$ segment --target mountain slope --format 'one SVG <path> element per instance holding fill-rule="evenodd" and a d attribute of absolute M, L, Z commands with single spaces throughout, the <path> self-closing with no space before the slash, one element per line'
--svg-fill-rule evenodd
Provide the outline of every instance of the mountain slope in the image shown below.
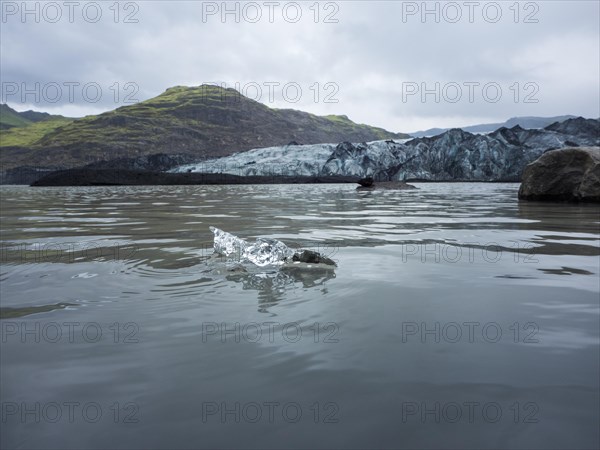
<path fill-rule="evenodd" d="M 0 130 L 5 130 L 16 127 L 23 127 L 28 125 L 32 123 L 31 121 L 13 109 L 6 104 L 0 104 Z"/>
<path fill-rule="evenodd" d="M 0 147 L 5 147 L 12 146 L 23 147 L 32 146 L 46 135 L 71 122 L 74 120 L 60 116 L 49 116 L 49 118 L 39 121 L 34 122 L 24 126 L 13 127 L 9 129 L 5 130 L 0 133 Z"/>
<path fill-rule="evenodd" d="M 34 142 L 26 146 L 3 145 L 0 157 L 4 165 L 13 167 L 26 164 L 51 165 L 81 165 L 96 161 L 161 153 L 174 154 L 188 154 L 200 158 L 221 156 L 258 147 L 281 145 L 294 141 L 305 144 L 348 140 L 357 141 L 408 137 L 378 128 L 356 124 L 344 116 L 331 116 L 323 117 L 299 111 L 284 109 L 272 109 L 265 105 L 242 96 L 236 90 L 204 85 L 197 87 L 175 87 L 152 99 L 95 116 L 82 118 L 50 131 Z"/>
<path fill-rule="evenodd" d="M 64 122 L 74 120 L 60 115 L 54 115 L 44 112 L 39 112 L 30 110 L 22 112 L 19 112 L 13 109 L 6 104 L 0 104 L 0 130 L 7 130 L 17 128 L 24 128 L 33 124 L 45 121 L 59 121 Z"/>

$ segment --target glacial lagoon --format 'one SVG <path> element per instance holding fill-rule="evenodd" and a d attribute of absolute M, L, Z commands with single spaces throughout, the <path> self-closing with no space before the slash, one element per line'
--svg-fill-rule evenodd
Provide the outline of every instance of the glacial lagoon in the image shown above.
<path fill-rule="evenodd" d="M 372 448 L 595 448 L 599 439 L 600 206 L 517 202 L 517 183 L 418 183 L 419 190 L 357 192 L 354 185 L 307 185 L 35 188 L 8 185 L 1 188 L 1 348 L 2 448 L 48 448 L 58 442 L 65 448 L 282 448 Z M 238 260 L 213 255 L 212 226 L 253 242 L 258 237 L 281 240 L 290 248 L 314 250 L 335 261 L 336 267 L 241 267 Z"/>

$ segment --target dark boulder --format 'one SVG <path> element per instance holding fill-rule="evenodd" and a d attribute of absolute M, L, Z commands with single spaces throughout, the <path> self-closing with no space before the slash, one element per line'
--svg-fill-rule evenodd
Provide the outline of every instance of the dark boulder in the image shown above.
<path fill-rule="evenodd" d="M 337 264 L 332 260 L 322 255 L 317 252 L 309 250 L 303 250 L 300 252 L 293 254 L 292 261 L 296 262 L 300 262 L 312 264 L 322 264 L 335 266 Z"/>
<path fill-rule="evenodd" d="M 600 147 L 570 147 L 546 152 L 536 160 L 527 166 L 524 171 L 519 192 L 519 199 L 526 200 L 565 201 L 576 202 L 580 201 L 593 202 L 600 202 Z"/>
<path fill-rule="evenodd" d="M 373 185 L 374 181 L 375 180 L 371 177 L 368 177 L 360 179 L 356 182 L 359 184 L 363 187 L 370 187 Z"/>
<path fill-rule="evenodd" d="M 383 182 L 372 183 L 371 185 L 362 185 L 356 188 L 358 191 L 369 190 L 406 190 L 419 189 L 411 184 L 406 183 L 402 181 L 385 181 Z"/>

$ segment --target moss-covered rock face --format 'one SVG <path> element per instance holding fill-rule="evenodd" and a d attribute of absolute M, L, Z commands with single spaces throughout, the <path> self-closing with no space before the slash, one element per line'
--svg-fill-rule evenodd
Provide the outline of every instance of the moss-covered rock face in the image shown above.
<path fill-rule="evenodd" d="M 233 89 L 204 85 L 196 87 L 173 87 L 152 99 L 95 116 L 90 116 L 69 122 L 55 123 L 55 127 L 48 126 L 43 131 L 29 126 L 22 128 L 19 136 L 13 135 L 14 131 L 2 131 L 0 161 L 4 167 L 14 167 L 27 164 L 50 165 L 79 165 L 101 160 L 161 153 L 174 154 L 191 154 L 198 158 L 221 156 L 253 148 L 283 145 L 295 141 L 303 144 L 348 141 L 357 142 L 391 138 L 404 138 L 409 136 L 389 132 L 383 129 L 354 123 L 345 116 L 320 116 L 289 109 L 274 109 L 243 96 Z"/>

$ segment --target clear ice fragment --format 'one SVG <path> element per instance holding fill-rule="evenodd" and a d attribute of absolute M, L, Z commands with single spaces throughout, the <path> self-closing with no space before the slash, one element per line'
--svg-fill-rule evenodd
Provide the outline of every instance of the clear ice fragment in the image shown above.
<path fill-rule="evenodd" d="M 284 263 L 287 259 L 293 257 L 294 251 L 289 248 L 282 242 L 274 239 L 262 238 L 258 238 L 253 245 L 246 247 L 243 256 L 246 259 L 256 265 L 262 267 L 269 265 L 279 265 Z"/>
<path fill-rule="evenodd" d="M 214 251 L 225 256 L 236 255 L 239 262 L 248 261 L 260 267 L 272 265 L 281 265 L 287 262 L 300 262 L 310 264 L 316 264 L 336 266 L 335 261 L 316 252 L 309 250 L 294 250 L 282 242 L 275 239 L 265 238 L 257 238 L 255 242 L 251 244 L 231 234 L 210 225 L 210 229 L 214 234 Z"/>
<path fill-rule="evenodd" d="M 212 226 L 209 229 L 214 233 L 214 251 L 225 256 L 238 255 L 240 260 L 246 260 L 258 266 L 263 267 L 269 265 L 282 265 L 286 260 L 294 255 L 294 251 L 288 247 L 282 242 L 274 239 L 264 238 L 258 238 L 255 243 L 250 245 L 245 241 L 231 234 Z"/>
<path fill-rule="evenodd" d="M 210 230 L 214 233 L 214 252 L 227 256 L 235 254 L 242 256 L 246 248 L 247 244 L 245 241 L 229 233 L 212 226 L 210 226 Z"/>

